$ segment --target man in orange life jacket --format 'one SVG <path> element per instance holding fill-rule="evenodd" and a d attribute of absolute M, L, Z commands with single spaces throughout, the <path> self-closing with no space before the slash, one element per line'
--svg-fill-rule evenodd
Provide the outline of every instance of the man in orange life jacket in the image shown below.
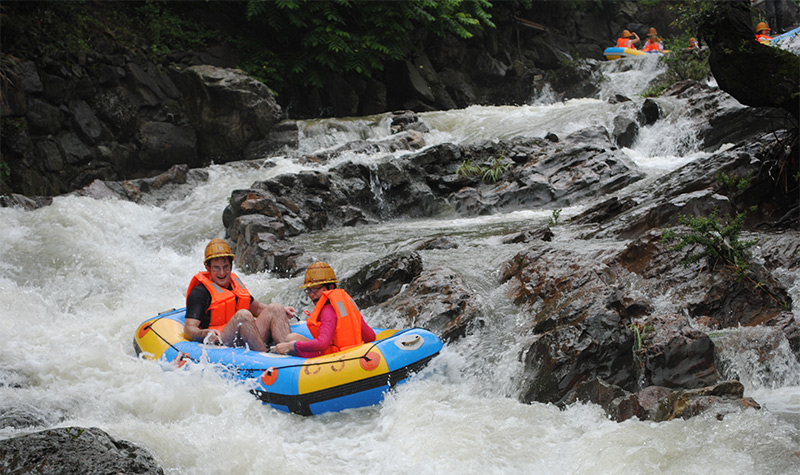
<path fill-rule="evenodd" d="M 768 35 L 770 35 L 771 30 L 766 22 L 759 22 L 756 27 L 756 34 L 755 39 L 763 44 L 769 45 L 771 43 L 772 37 Z"/>
<path fill-rule="evenodd" d="M 252 297 L 236 274 L 232 273 L 232 264 L 235 256 L 226 242 L 221 239 L 213 239 L 206 247 L 204 260 L 206 271 L 197 273 L 193 278 L 187 291 L 184 337 L 191 340 L 222 344 L 226 346 L 246 346 L 255 351 L 263 352 L 268 350 L 267 345 L 271 339 L 277 342 L 283 342 L 291 331 L 289 321 L 296 313 L 296 309 L 276 303 L 265 305 Z"/>
<path fill-rule="evenodd" d="M 364 321 L 359 309 L 352 299 L 344 290 L 337 288 L 338 281 L 332 268 L 326 263 L 318 261 L 308 267 L 304 283 L 301 287 L 315 304 L 315 308 L 306 322 L 310 332 L 314 338 L 310 340 L 303 335 L 292 333 L 287 338 L 288 342 L 278 343 L 271 351 L 282 354 L 290 353 L 307 358 L 332 353 L 375 340 L 376 336 L 373 330 Z"/>
<path fill-rule="evenodd" d="M 657 35 L 657 31 L 655 28 L 651 27 L 648 32 L 648 38 L 645 43 L 642 49 L 643 52 L 652 53 L 660 53 L 664 51 L 664 47 L 662 41 Z"/>
<path fill-rule="evenodd" d="M 618 38 L 616 46 L 624 48 L 635 49 L 634 44 L 639 42 L 641 40 L 635 32 L 631 33 L 628 29 L 622 31 L 622 37 Z"/>

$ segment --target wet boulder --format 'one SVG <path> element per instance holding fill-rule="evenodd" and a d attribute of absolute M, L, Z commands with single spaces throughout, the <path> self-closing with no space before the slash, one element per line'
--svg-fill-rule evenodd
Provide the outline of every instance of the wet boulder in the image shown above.
<path fill-rule="evenodd" d="M 405 131 L 399 132 L 385 139 L 377 141 L 369 141 L 365 140 L 353 141 L 334 149 L 325 151 L 302 157 L 302 161 L 318 163 L 324 163 L 343 154 L 376 154 L 382 152 L 387 153 L 391 153 L 399 151 L 408 151 L 419 150 L 425 146 L 425 141 L 422 133 L 412 129 Z"/>
<path fill-rule="evenodd" d="M 637 320 L 630 327 L 634 337 L 633 350 L 635 362 L 640 370 L 638 381 L 642 386 L 659 386 L 671 388 L 696 388 L 714 384 L 719 379 L 716 367 L 714 346 L 707 334 L 691 326 L 688 317 L 681 315 L 649 315 Z"/>
<path fill-rule="evenodd" d="M 0 452 L 3 456 L 0 465 L 5 473 L 57 473 L 67 475 L 78 475 L 119 473 L 132 474 L 163 474 L 163 470 L 149 451 L 127 441 L 114 439 L 105 432 L 97 428 L 67 427 L 47 430 L 0 440 Z"/>
<path fill-rule="evenodd" d="M 694 389 L 674 391 L 659 399 L 656 407 L 649 412 L 649 418 L 657 422 L 667 421 L 677 419 L 688 419 L 703 413 L 714 412 L 717 419 L 722 420 L 727 413 L 735 413 L 747 408 L 758 409 L 762 408 L 756 401 L 743 395 L 744 387 L 739 381 L 725 381 L 711 386 Z"/>
<path fill-rule="evenodd" d="M 678 419 L 687 419 L 705 413 L 713 413 L 717 419 L 722 420 L 728 413 L 735 413 L 747 408 L 760 409 L 760 405 L 754 399 L 743 396 L 743 385 L 737 381 L 726 381 L 706 387 L 689 390 L 674 390 L 658 386 L 649 386 L 635 393 L 630 392 L 599 379 L 579 383 L 564 400 L 564 406 L 578 402 L 599 404 L 610 418 L 620 423 L 635 416 L 638 420 L 660 422 Z"/>
<path fill-rule="evenodd" d="M 542 245 L 516 255 L 505 266 L 501 282 L 508 282 L 508 290 L 515 303 L 531 310 L 532 316 L 530 327 L 531 342 L 523 352 L 525 368 L 522 380 L 522 401 L 559 402 L 576 384 L 586 380 L 600 378 L 631 391 L 636 388 L 636 372 L 633 362 L 632 335 L 626 328 L 627 323 L 610 304 L 620 296 L 614 296 L 616 272 L 603 263 L 610 251 L 562 252 L 547 249 Z"/>
<path fill-rule="evenodd" d="M 399 312 L 406 319 L 407 325 L 423 327 L 439 335 L 443 340 L 450 341 L 462 337 L 468 332 L 483 325 L 477 304 L 460 276 L 452 270 L 444 268 L 425 269 L 390 300 L 379 306 Z"/>
<path fill-rule="evenodd" d="M 546 74 L 545 79 L 550 83 L 554 90 L 561 95 L 563 99 L 584 98 L 594 98 L 598 97 L 600 90 L 600 85 L 599 73 L 600 62 L 594 59 L 586 59 L 576 62 L 569 62 L 564 64 L 559 68 Z"/>
<path fill-rule="evenodd" d="M 658 102 L 648 97 L 643 103 L 639 112 L 639 122 L 644 126 L 648 126 L 653 124 L 661 118 L 663 114 L 661 107 Z"/>
<path fill-rule="evenodd" d="M 800 119 L 800 108 L 796 96 L 800 86 L 800 57 L 782 49 L 761 44 L 754 37 L 752 29 L 753 22 L 749 2 L 745 0 L 716 3 L 711 11 L 703 17 L 700 27 L 702 38 L 708 45 L 710 50 L 709 64 L 712 72 L 720 87 L 743 104 L 754 107 L 779 107 L 792 114 L 795 120 Z"/>
<path fill-rule="evenodd" d="M 614 120 L 613 138 L 618 147 L 631 147 L 637 137 L 639 130 L 639 126 L 635 120 L 622 116 L 617 116 Z"/>
<path fill-rule="evenodd" d="M 369 264 L 353 275 L 345 279 L 342 279 L 341 286 L 349 292 L 362 308 L 370 307 L 384 302 L 398 294 L 421 274 L 423 268 L 421 256 L 416 252 L 404 252 L 392 255 Z"/>
<path fill-rule="evenodd" d="M 138 136 L 141 147 L 139 154 L 139 160 L 146 166 L 156 169 L 168 168 L 174 165 L 185 164 L 191 167 L 196 167 L 200 165 L 196 151 L 197 138 L 193 129 L 186 127 L 179 127 L 173 124 L 164 122 L 145 122 L 140 126 Z"/>
<path fill-rule="evenodd" d="M 422 133 L 426 133 L 430 131 L 429 127 L 423 122 L 415 112 L 406 110 L 393 111 L 390 117 L 390 129 L 392 133 L 398 133 L 410 130 L 415 130 Z"/>
<path fill-rule="evenodd" d="M 99 141 L 107 141 L 111 139 L 112 135 L 108 129 L 100 122 L 88 104 L 84 101 L 80 100 L 76 100 L 70 104 L 71 118 L 73 126 L 84 142 L 92 145 Z"/>
<path fill-rule="evenodd" d="M 188 117 L 197 133 L 199 155 L 206 160 L 217 160 L 225 162 L 244 158 L 245 149 L 250 142 L 264 139 L 272 127 L 281 119 L 281 110 L 271 90 L 265 85 L 239 70 L 221 68 L 208 65 L 199 65 L 180 70 L 176 68 L 172 69 L 172 78 L 180 88 Z"/>
<path fill-rule="evenodd" d="M 237 248 L 241 247 L 245 250 L 237 256 L 238 266 L 245 272 L 259 272 L 265 270 L 273 273 L 280 277 L 287 278 L 301 275 L 312 262 L 311 258 L 305 254 L 305 249 L 301 246 L 293 245 L 286 241 L 280 240 L 273 234 L 269 232 L 259 232 L 250 237 L 241 237 L 237 244 Z M 248 245 L 243 245 L 239 242 L 249 239 Z"/>

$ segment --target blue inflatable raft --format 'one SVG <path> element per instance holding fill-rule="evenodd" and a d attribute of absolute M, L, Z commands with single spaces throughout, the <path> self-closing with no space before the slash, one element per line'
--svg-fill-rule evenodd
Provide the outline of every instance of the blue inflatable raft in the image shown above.
<path fill-rule="evenodd" d="M 137 354 L 145 358 L 170 362 L 182 367 L 187 361 L 206 361 L 224 366 L 235 379 L 247 380 L 251 392 L 263 402 L 279 410 L 305 415 L 311 415 L 379 404 L 389 389 L 404 382 L 437 355 L 444 344 L 435 334 L 420 328 L 412 328 L 403 330 L 375 329 L 377 340 L 340 352 L 313 358 L 308 358 L 250 351 L 244 348 L 233 348 L 210 345 L 186 340 L 183 336 L 185 307 L 160 314 L 143 322 L 137 329 L 133 343 Z M 292 326 L 292 331 L 311 337 L 304 322 Z"/>
<path fill-rule="evenodd" d="M 604 54 L 607 60 L 614 60 L 626 57 L 632 57 L 645 55 L 648 54 L 639 50 L 631 48 L 615 47 L 609 47 L 604 50 Z"/>
<path fill-rule="evenodd" d="M 787 39 L 800 35 L 800 27 L 798 27 L 779 35 L 772 37 L 771 42 L 770 40 L 770 45 L 776 45 L 780 42 Z"/>

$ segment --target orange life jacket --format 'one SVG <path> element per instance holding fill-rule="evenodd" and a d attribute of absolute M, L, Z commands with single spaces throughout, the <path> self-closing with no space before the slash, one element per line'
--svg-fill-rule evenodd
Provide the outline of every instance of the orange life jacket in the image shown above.
<path fill-rule="evenodd" d="M 207 271 L 197 273 L 192 279 L 187 290 L 187 297 L 194 287 L 201 284 L 205 286 L 209 292 L 212 300 L 207 311 L 210 313 L 210 322 L 208 328 L 221 330 L 238 310 L 250 308 L 251 300 L 251 295 L 239 278 L 235 273 L 231 273 L 231 290 L 223 288 L 213 282 Z"/>
<path fill-rule="evenodd" d="M 663 51 L 663 46 L 659 40 L 654 41 L 648 38 L 642 50 L 642 51 L 647 52 L 658 52 Z"/>
<path fill-rule="evenodd" d="M 310 332 L 315 339 L 319 336 L 321 327 L 320 312 L 327 302 L 331 304 L 337 316 L 337 322 L 332 344 L 323 353 L 328 354 L 344 350 L 364 343 L 361 334 L 362 317 L 358 307 L 350 296 L 342 289 L 337 288 L 328 291 L 322 292 L 322 296 L 317 303 L 311 315 L 306 322 Z"/>
<path fill-rule="evenodd" d="M 757 33 L 756 38 L 760 43 L 769 45 L 771 43 L 772 37 L 767 35 L 762 34 L 758 34 Z"/>
<path fill-rule="evenodd" d="M 626 48 L 633 49 L 634 47 L 631 39 L 622 37 L 618 38 L 616 46 Z"/>

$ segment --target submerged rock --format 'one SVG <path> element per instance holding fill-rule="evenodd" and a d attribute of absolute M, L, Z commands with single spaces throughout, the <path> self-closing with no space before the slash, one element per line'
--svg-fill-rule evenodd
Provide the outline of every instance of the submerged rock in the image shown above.
<path fill-rule="evenodd" d="M 635 417 L 643 421 L 661 422 L 677 419 L 687 419 L 701 414 L 712 413 L 721 421 L 727 414 L 749 409 L 760 409 L 760 405 L 751 398 L 743 396 L 744 387 L 739 381 L 725 381 L 706 387 L 690 390 L 673 390 L 659 386 L 648 386 L 635 394 L 599 379 L 595 379 L 577 385 L 575 389 L 569 393 L 562 404 L 567 405 L 579 402 L 589 402 L 601 405 L 610 419 L 620 422 Z"/>

